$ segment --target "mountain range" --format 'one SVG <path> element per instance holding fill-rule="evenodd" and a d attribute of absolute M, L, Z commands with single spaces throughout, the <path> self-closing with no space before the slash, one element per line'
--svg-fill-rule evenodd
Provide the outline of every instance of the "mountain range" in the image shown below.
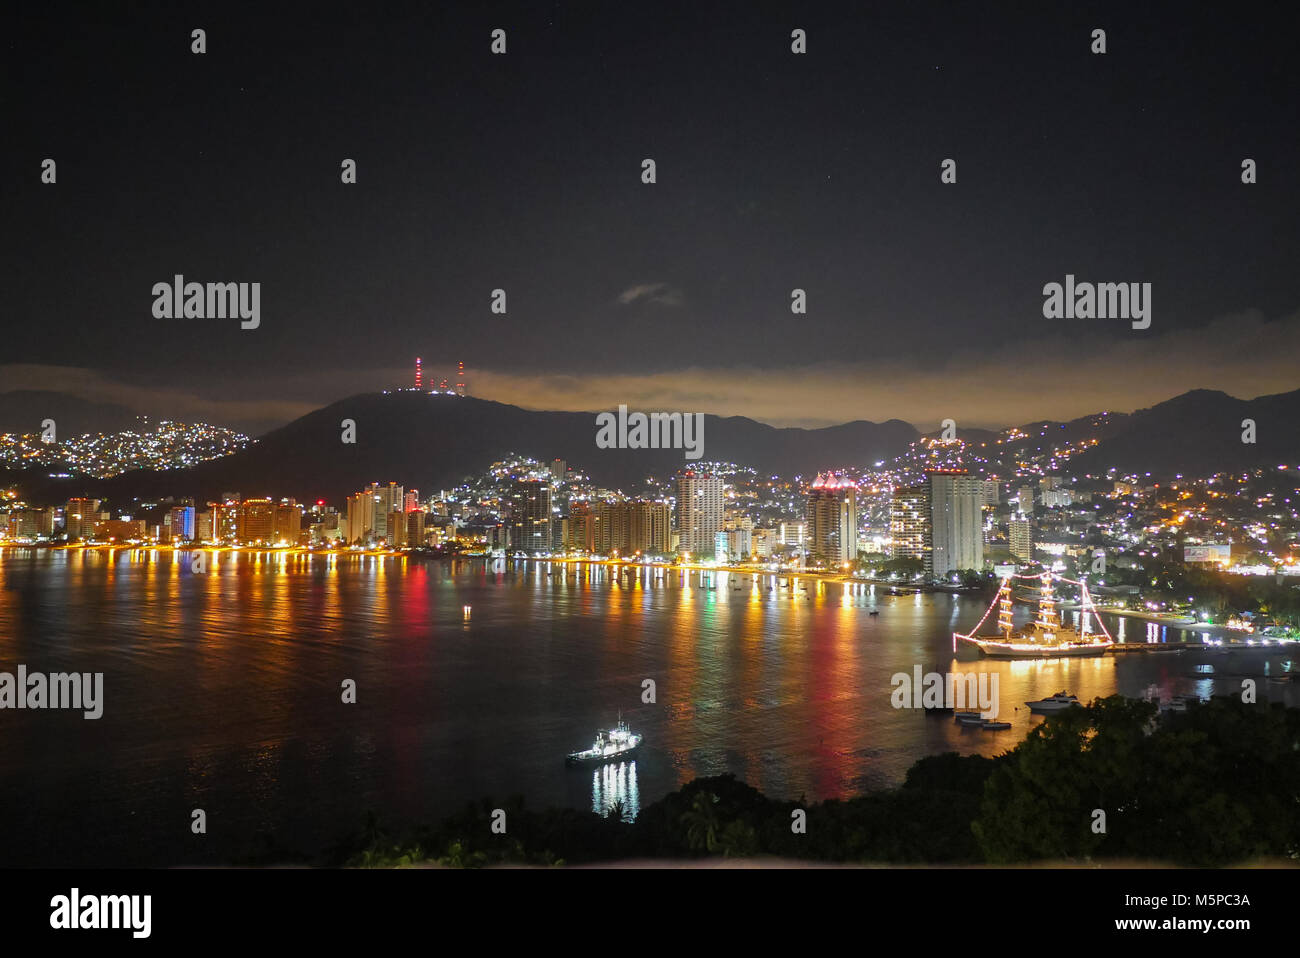
<path fill-rule="evenodd" d="M 114 499 L 178 495 L 208 498 L 226 492 L 338 502 L 370 481 L 397 481 L 426 493 L 451 487 L 513 452 L 546 461 L 559 457 L 584 470 L 600 485 L 631 489 L 651 474 L 662 477 L 690 464 L 681 450 L 597 449 L 595 413 L 528 410 L 484 399 L 401 391 L 356 395 L 317 410 L 267 434 L 245 451 L 180 471 L 128 473 L 108 480 L 46 478 L 22 473 L 10 475 L 34 501 L 52 501 L 79 493 Z M 1148 473 L 1158 478 L 1180 474 L 1201 475 L 1281 464 L 1300 465 L 1300 390 L 1246 401 L 1211 390 L 1194 390 L 1152 407 L 1131 413 L 1101 413 L 1067 422 L 1035 422 L 1019 428 L 1026 436 L 996 449 L 1001 467 L 1013 466 L 1017 455 L 1049 443 L 1098 439 L 1098 444 L 1069 460 L 1069 473 Z M 778 428 L 745 418 L 705 416 L 703 461 L 727 461 L 753 466 L 762 474 L 812 476 L 817 470 L 847 466 L 867 467 L 903 454 L 921 434 L 909 423 L 857 421 L 819 429 Z M 959 431 L 960 436 L 995 449 L 990 431 Z M 1254 420 L 1257 442 L 1242 442 L 1242 421 Z M 344 420 L 355 422 L 355 443 L 343 443 Z"/>

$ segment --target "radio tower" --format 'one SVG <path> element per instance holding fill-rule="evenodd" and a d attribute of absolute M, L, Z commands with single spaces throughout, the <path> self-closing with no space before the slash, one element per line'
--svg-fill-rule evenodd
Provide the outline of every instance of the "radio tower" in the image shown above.
<path fill-rule="evenodd" d="M 464 361 L 458 362 L 458 381 L 456 385 L 456 391 L 459 396 L 464 396 L 466 392 L 466 388 L 464 366 Z"/>
<path fill-rule="evenodd" d="M 415 363 L 415 374 L 414 385 L 416 390 L 421 389 L 422 383 L 422 366 L 421 359 L 417 356 Z"/>

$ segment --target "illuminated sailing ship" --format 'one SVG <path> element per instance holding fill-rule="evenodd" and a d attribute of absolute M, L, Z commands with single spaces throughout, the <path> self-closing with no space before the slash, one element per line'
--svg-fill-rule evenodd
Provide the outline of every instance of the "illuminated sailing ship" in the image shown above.
<path fill-rule="evenodd" d="M 1087 657 L 1104 655 L 1115 644 L 1098 615 L 1085 583 L 1077 582 L 1081 589 L 1080 630 L 1061 622 L 1056 608 L 1052 573 L 1048 571 L 1037 577 L 1018 577 L 1040 579 L 1037 619 L 1018 632 L 1012 622 L 1012 593 L 1010 576 L 1003 579 L 997 597 L 970 634 L 953 632 L 954 651 L 959 640 L 975 645 L 986 657 L 1014 659 L 1046 659 L 1066 657 Z M 980 636 L 979 630 L 995 606 L 999 608 L 998 632 Z M 1089 620 L 1095 616 L 1101 634 L 1088 632 Z"/>

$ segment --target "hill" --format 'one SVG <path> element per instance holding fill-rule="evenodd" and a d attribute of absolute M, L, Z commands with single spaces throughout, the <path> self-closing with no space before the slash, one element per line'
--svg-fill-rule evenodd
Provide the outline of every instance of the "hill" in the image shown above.
<path fill-rule="evenodd" d="M 472 397 L 399 392 L 357 395 L 315 411 L 269 433 L 245 451 L 183 471 L 129 473 L 110 480 L 58 480 L 56 495 L 49 480 L 32 480 L 32 494 L 49 493 L 52 498 L 78 493 L 116 499 L 176 495 L 215 497 L 226 491 L 337 502 L 370 481 L 397 481 L 426 493 L 455 485 L 511 452 L 547 461 L 557 457 L 584 468 L 599 484 L 630 488 L 652 473 L 662 476 L 689 464 L 681 450 L 600 449 L 596 445 L 595 414 L 530 410 Z M 899 455 L 918 434 L 913 426 L 897 420 L 879 424 L 860 421 L 819 429 L 778 428 L 741 417 L 725 417 L 705 416 L 703 459 L 752 465 L 762 473 L 812 473 L 821 468 L 854 463 L 867 464 Z M 355 444 L 343 444 L 341 422 L 347 418 L 356 423 Z"/>

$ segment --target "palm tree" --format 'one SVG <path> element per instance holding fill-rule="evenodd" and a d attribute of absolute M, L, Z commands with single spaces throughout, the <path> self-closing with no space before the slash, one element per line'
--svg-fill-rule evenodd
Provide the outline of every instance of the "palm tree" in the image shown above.
<path fill-rule="evenodd" d="M 686 825 L 688 846 L 693 850 L 703 850 L 711 853 L 717 850 L 718 819 L 714 806 L 719 800 L 717 796 L 710 792 L 698 792 L 690 809 L 683 813 L 682 820 Z"/>

